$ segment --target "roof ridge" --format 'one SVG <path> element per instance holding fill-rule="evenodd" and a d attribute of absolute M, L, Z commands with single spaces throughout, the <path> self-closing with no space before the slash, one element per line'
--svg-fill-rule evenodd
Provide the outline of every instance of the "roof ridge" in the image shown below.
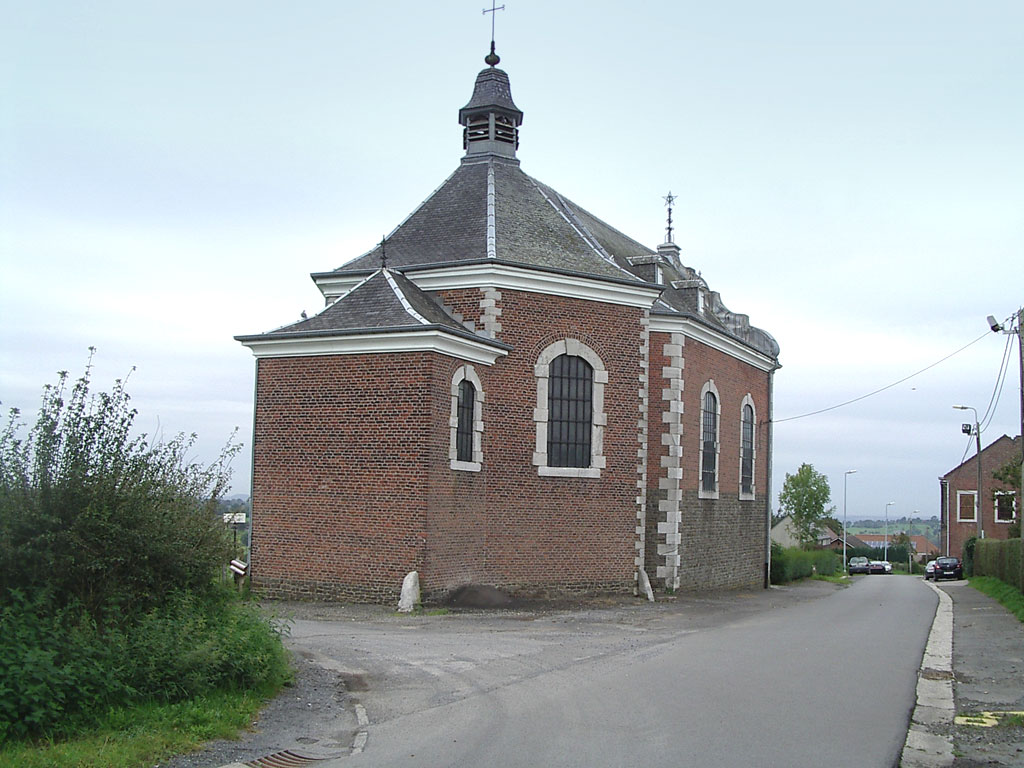
<path fill-rule="evenodd" d="M 384 276 L 395 295 L 398 298 L 406 312 L 422 325 L 430 325 L 432 324 L 416 311 L 395 281 L 389 270 L 381 267 L 380 271 Z"/>
<path fill-rule="evenodd" d="M 496 201 L 494 167 L 493 161 L 489 161 L 487 165 L 486 218 L 486 253 L 488 259 L 496 259 Z"/>
<path fill-rule="evenodd" d="M 410 213 L 385 236 L 384 240 L 393 237 L 398 230 L 400 229 L 436 195 L 460 170 L 462 166 L 459 166 L 439 185 L 424 198 L 420 202 Z M 360 260 L 369 256 L 375 252 L 380 245 L 379 243 L 374 245 L 371 249 L 337 267 L 334 271 L 340 270 L 344 267 L 348 267 L 354 264 Z"/>
<path fill-rule="evenodd" d="M 584 241 L 598 256 L 621 272 L 636 280 L 637 276 L 617 263 L 613 256 L 602 247 L 596 237 L 576 215 L 572 208 L 561 194 L 552 188 L 547 188 L 561 202 L 561 208 L 553 202 L 545 190 L 545 186 L 529 175 L 524 173 L 526 177 L 538 190 L 544 198 L 580 236 Z M 565 214 L 566 209 L 572 213 L 572 220 Z"/>

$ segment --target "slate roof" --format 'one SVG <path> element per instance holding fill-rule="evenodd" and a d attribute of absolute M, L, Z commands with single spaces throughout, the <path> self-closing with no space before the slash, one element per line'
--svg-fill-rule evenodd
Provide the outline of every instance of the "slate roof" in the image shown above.
<path fill-rule="evenodd" d="M 516 161 L 491 156 L 468 159 L 385 240 L 387 266 L 398 269 L 427 266 L 441 266 L 490 258 L 505 263 L 637 283 L 644 282 L 621 265 L 626 256 L 655 253 L 605 225 L 594 232 L 583 223 L 599 221 L 552 190 L 524 173 Z M 381 245 L 339 268 L 334 272 L 358 272 L 381 267 Z M 488 229 L 493 226 L 494 240 L 493 251 L 488 246 Z M 493 203 L 488 204 L 489 189 L 493 188 Z"/>
<path fill-rule="evenodd" d="M 448 314 L 441 304 L 401 275 L 415 270 L 489 261 L 539 270 L 627 284 L 650 286 L 655 279 L 653 263 L 662 265 L 665 286 L 661 297 L 652 308 L 652 314 L 685 317 L 732 338 L 775 360 L 780 348 L 769 334 L 750 325 L 746 316 L 730 312 L 696 272 L 680 263 L 677 251 L 666 256 L 639 243 L 522 171 L 512 149 L 468 149 L 458 168 L 386 238 L 386 261 L 380 245 L 330 272 L 313 274 L 314 280 L 340 274 L 372 277 L 314 317 L 271 333 L 319 333 L 408 327 L 415 318 L 407 312 L 388 285 L 389 274 L 417 313 L 431 324 L 461 335 L 471 333 Z M 523 115 L 513 103 L 507 74 L 493 66 L 479 73 L 470 102 L 459 111 L 461 123 L 470 115 L 490 111 L 511 115 L 519 125 Z"/>
<path fill-rule="evenodd" d="M 270 336 L 291 338 L 373 332 L 392 332 L 414 330 L 435 329 L 504 349 L 509 349 L 508 345 L 475 334 L 447 313 L 441 305 L 400 273 L 380 268 L 340 298 L 324 308 L 320 313 L 260 336 L 235 337 L 243 341 Z"/>

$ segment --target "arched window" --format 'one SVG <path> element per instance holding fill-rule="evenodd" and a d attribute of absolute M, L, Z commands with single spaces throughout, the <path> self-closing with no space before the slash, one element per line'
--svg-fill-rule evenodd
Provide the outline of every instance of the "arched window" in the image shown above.
<path fill-rule="evenodd" d="M 451 470 L 481 471 L 483 458 L 482 445 L 483 420 L 482 407 L 484 392 L 479 378 L 472 365 L 464 365 L 457 369 L 452 377 L 451 396 L 449 457 Z"/>
<path fill-rule="evenodd" d="M 699 496 L 703 498 L 718 498 L 718 488 L 719 416 L 719 401 L 718 394 L 713 381 L 709 381 L 702 390 L 701 411 L 700 458 L 700 475 Z"/>
<path fill-rule="evenodd" d="M 473 458 L 473 430 L 475 395 L 476 391 L 472 382 L 464 378 L 459 385 L 457 408 L 456 447 L 456 460 L 463 462 L 471 462 Z"/>
<path fill-rule="evenodd" d="M 740 478 L 740 496 L 746 498 L 754 498 L 754 444 L 755 422 L 753 405 L 748 402 L 743 405 L 742 412 L 741 433 Z"/>
<path fill-rule="evenodd" d="M 607 463 L 603 451 L 603 437 L 607 419 L 604 407 L 604 390 L 608 380 L 608 371 L 595 351 L 579 340 L 565 339 L 552 343 L 539 354 L 534 370 L 537 386 L 537 396 L 534 420 L 536 427 L 536 440 L 533 462 L 540 476 L 554 477 L 599 478 Z"/>
<path fill-rule="evenodd" d="M 591 452 L 593 369 L 582 357 L 564 354 L 555 358 L 550 365 L 548 392 L 548 430 L 547 443 L 548 465 L 554 467 L 591 467 Z"/>

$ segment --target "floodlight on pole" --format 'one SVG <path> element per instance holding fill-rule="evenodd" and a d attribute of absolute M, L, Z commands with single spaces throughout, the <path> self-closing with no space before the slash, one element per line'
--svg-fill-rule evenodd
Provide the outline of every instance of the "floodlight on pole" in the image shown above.
<path fill-rule="evenodd" d="M 981 452 L 981 431 L 977 411 L 973 406 L 959 405 L 954 405 L 953 408 L 959 410 L 971 410 L 974 415 L 974 425 L 964 425 L 964 431 L 970 433 L 967 428 L 970 427 L 976 439 L 977 488 L 976 494 L 975 507 L 977 534 L 978 539 L 984 539 L 984 531 L 982 519 L 982 475 Z"/>
<path fill-rule="evenodd" d="M 844 485 L 843 508 L 844 515 L 843 520 L 843 555 L 844 573 L 848 574 L 847 557 L 847 479 L 849 475 L 857 472 L 856 468 L 844 472 Z"/>
<path fill-rule="evenodd" d="M 888 561 L 888 515 L 889 507 L 895 504 L 895 501 L 890 501 L 886 503 L 885 512 L 884 544 L 884 553 L 883 560 Z"/>
<path fill-rule="evenodd" d="M 1003 323 L 999 323 L 992 314 L 987 317 L 990 329 L 994 332 L 1017 336 L 1018 340 L 1019 364 L 1020 410 L 1020 437 L 1023 453 L 1024 451 L 1024 332 L 1024 307 L 1020 307 L 1014 315 Z M 1021 513 L 1020 511 L 1024 506 L 1024 456 L 1022 456 L 1020 471 L 1020 482 L 1018 498 L 1018 517 Z M 1022 556 L 1020 570 L 1021 579 L 1024 579 L 1024 558 Z M 1022 537 L 1021 552 L 1024 556 L 1024 537 Z M 1014 318 L 1017 322 L 1014 329 Z"/>

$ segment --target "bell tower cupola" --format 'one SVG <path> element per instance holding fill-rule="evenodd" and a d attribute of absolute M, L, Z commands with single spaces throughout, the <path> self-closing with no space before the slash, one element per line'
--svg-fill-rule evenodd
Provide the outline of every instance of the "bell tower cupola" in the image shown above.
<path fill-rule="evenodd" d="M 518 129 L 523 120 L 523 114 L 512 101 L 509 78 L 506 72 L 496 67 L 500 60 L 495 52 L 492 40 L 490 53 L 484 59 L 489 66 L 478 74 L 471 99 L 459 112 L 459 121 L 463 128 L 463 143 L 467 158 L 482 155 L 495 155 L 508 158 L 515 158 L 518 145 Z"/>

